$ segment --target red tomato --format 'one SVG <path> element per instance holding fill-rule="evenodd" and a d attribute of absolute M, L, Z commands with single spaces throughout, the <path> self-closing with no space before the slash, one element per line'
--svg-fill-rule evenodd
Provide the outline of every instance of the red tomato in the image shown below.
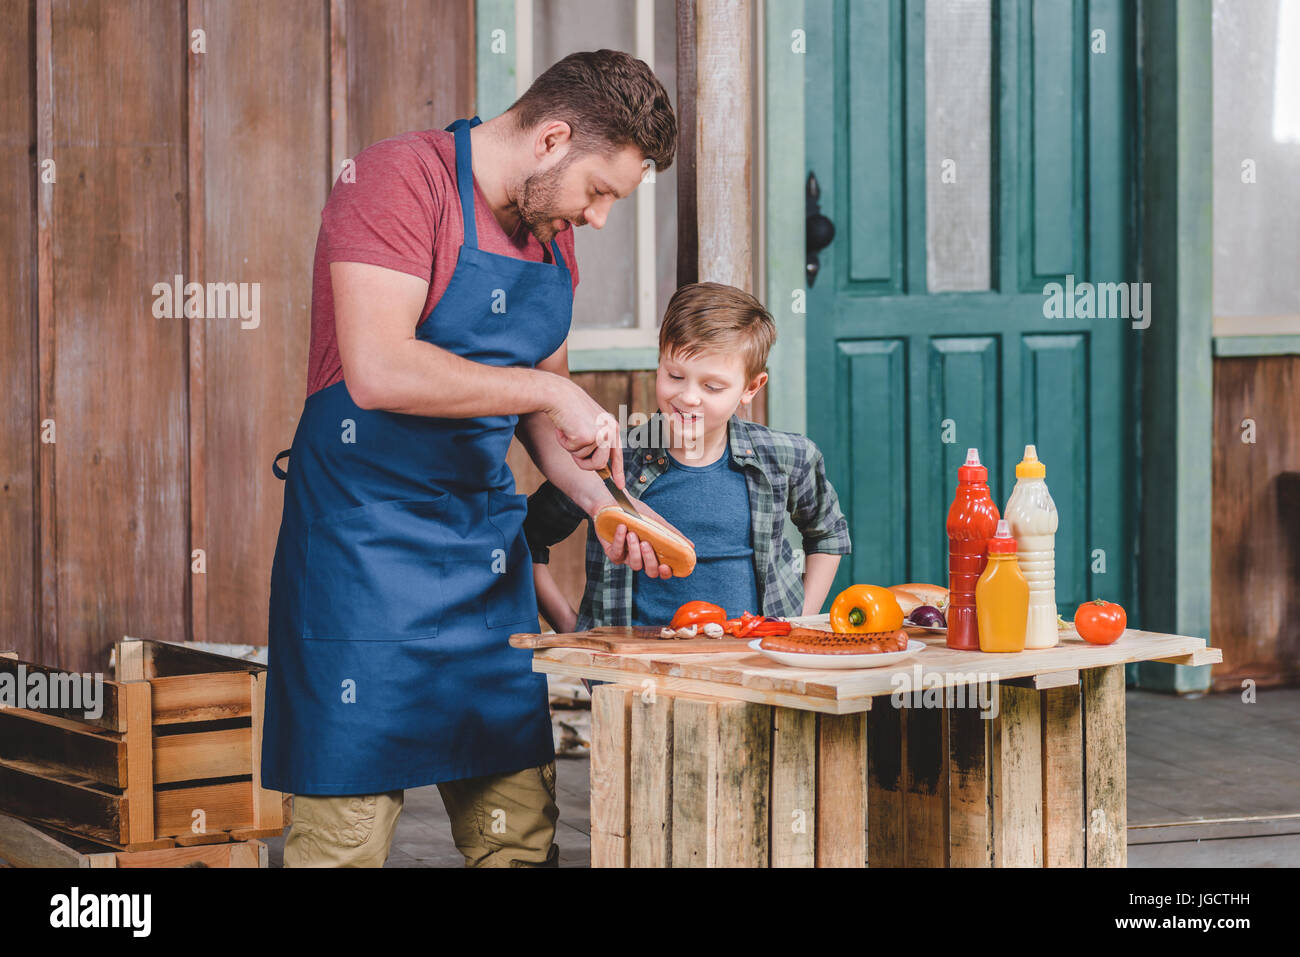
<path fill-rule="evenodd" d="M 1079 606 L 1074 617 L 1074 621 L 1077 632 L 1085 640 L 1093 644 L 1106 645 L 1113 643 L 1122 635 L 1126 628 L 1127 622 L 1126 612 L 1119 604 L 1097 599 Z"/>

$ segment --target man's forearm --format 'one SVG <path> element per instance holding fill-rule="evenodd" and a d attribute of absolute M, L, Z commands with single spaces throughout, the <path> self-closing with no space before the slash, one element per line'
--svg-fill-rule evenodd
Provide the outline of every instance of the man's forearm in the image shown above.
<path fill-rule="evenodd" d="M 813 553 L 806 555 L 804 577 L 804 603 L 802 615 L 814 615 L 820 613 L 833 582 L 841 556 L 836 554 Z"/>
<path fill-rule="evenodd" d="M 492 366 L 471 361 L 427 342 L 413 338 L 388 354 L 382 373 L 359 377 L 357 382 L 349 382 L 348 387 L 358 405 L 397 413 L 446 418 L 465 418 L 494 415 L 525 415 L 546 410 L 551 407 L 559 377 L 549 372 L 529 368 Z"/>

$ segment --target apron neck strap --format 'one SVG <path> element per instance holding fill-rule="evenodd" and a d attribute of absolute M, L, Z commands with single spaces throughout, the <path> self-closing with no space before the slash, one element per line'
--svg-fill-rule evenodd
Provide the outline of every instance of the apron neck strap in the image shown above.
<path fill-rule="evenodd" d="M 462 208 L 465 235 L 464 244 L 471 248 L 477 248 L 477 233 L 475 217 L 474 192 L 470 130 L 482 122 L 477 116 L 470 119 L 458 119 L 446 129 L 455 133 L 457 187 Z"/>

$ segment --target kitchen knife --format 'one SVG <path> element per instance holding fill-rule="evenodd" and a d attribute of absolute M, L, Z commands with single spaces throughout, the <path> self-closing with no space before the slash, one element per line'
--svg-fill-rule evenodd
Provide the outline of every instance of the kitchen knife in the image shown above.
<path fill-rule="evenodd" d="M 625 491 L 617 487 L 613 481 L 612 476 L 608 467 L 603 467 L 597 470 L 598 475 L 603 479 L 608 489 L 621 509 L 632 516 L 642 518 Z"/>

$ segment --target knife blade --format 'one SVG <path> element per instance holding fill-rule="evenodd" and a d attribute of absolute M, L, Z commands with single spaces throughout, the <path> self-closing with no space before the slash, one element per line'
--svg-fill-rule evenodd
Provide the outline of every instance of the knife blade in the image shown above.
<path fill-rule="evenodd" d="M 635 517 L 642 518 L 629 497 L 622 489 L 618 488 L 612 480 L 612 476 L 608 467 L 603 467 L 597 470 L 598 475 L 603 479 L 607 488 L 611 493 L 622 510 Z"/>

